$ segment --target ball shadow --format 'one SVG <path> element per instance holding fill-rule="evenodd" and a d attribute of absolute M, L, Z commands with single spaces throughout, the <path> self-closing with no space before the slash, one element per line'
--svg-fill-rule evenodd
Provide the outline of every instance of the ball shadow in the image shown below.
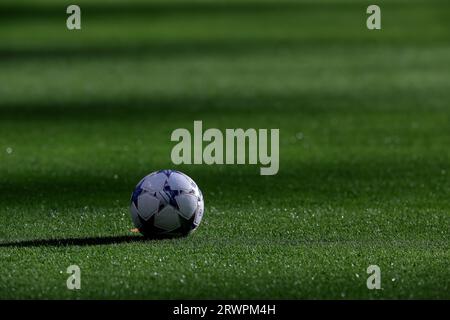
<path fill-rule="evenodd" d="M 93 237 L 75 238 L 71 238 L 37 239 L 32 240 L 16 241 L 6 242 L 0 243 L 0 248 L 3 247 L 49 247 L 56 246 L 54 247 L 75 246 L 85 246 L 106 245 L 113 244 L 130 243 L 141 242 L 141 243 L 158 241 L 159 240 L 168 239 L 168 237 L 146 237 L 138 235 L 133 236 L 129 235 L 122 236 L 111 236 Z"/>

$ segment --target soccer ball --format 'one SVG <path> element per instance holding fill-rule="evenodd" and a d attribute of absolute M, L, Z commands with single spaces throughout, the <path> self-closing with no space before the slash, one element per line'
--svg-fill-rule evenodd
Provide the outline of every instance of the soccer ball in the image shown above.
<path fill-rule="evenodd" d="M 202 219 L 204 208 L 204 203 L 202 194 L 200 190 L 192 179 L 181 172 L 173 170 L 162 170 L 152 173 L 143 178 L 137 185 L 131 197 L 130 213 L 135 226 L 145 237 L 161 237 L 186 236 L 198 227 Z"/>

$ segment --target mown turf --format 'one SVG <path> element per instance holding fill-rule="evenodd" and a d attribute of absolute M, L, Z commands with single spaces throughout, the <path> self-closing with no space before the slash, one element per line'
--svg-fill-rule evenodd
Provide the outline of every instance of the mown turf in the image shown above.
<path fill-rule="evenodd" d="M 449 2 L 442 1 L 382 1 L 383 30 L 371 32 L 365 26 L 367 3 L 357 1 L 235 2 L 123 2 L 77 1 L 82 5 L 83 29 L 79 33 L 65 30 L 65 2 L 55 0 L 20 2 L 6 0 L 0 3 L 0 292 L 2 298 L 450 298 L 449 238 L 450 220 L 450 42 Z M 207 209 L 199 231 L 185 239 L 146 241 L 128 232 L 132 226 L 128 212 L 129 195 L 137 181 L 152 170 L 175 167 L 170 160 L 170 132 L 183 126 L 192 130 L 193 120 L 203 120 L 204 128 L 280 128 L 280 170 L 277 176 L 261 177 L 258 166 L 182 166 L 178 168 L 194 178 L 204 193 Z M 82 269 L 82 290 L 72 292 L 66 289 L 66 268 L 75 263 Z M 373 263 L 381 267 L 383 290 L 371 291 L 366 288 L 366 268 Z"/>

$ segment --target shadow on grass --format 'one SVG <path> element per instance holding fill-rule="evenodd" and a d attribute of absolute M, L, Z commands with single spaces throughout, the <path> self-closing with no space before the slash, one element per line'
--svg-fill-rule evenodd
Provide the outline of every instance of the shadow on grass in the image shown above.
<path fill-rule="evenodd" d="M 151 59 L 187 59 L 191 57 L 206 57 L 210 56 L 228 58 L 240 55 L 272 55 L 276 58 L 281 54 L 291 51 L 300 51 L 304 54 L 308 50 L 322 51 L 335 50 L 340 54 L 339 45 L 343 42 L 354 50 L 361 50 L 361 45 L 369 46 L 374 42 L 369 38 L 363 38 L 363 36 L 349 36 L 344 33 L 338 33 L 324 41 L 322 36 L 314 37 L 295 35 L 288 37 L 284 35 L 274 36 L 261 40 L 245 37 L 244 39 L 234 38 L 227 39 L 189 40 L 178 39 L 174 40 L 167 39 L 163 40 L 155 39 L 135 39 L 124 44 L 118 43 L 113 43 L 113 40 L 108 40 L 108 35 L 96 44 L 82 43 L 77 43 L 71 46 L 57 45 L 42 47 L 10 47 L 0 46 L 0 57 L 2 62 L 36 61 L 61 59 L 65 61 L 69 59 L 87 60 L 104 58 L 111 59 L 143 59 L 143 61 L 151 61 Z M 396 43 L 389 42 L 392 46 L 400 41 L 395 38 Z"/>
<path fill-rule="evenodd" d="M 120 244 L 124 243 L 145 242 L 151 242 L 168 238 L 147 238 L 140 236 L 123 235 L 125 236 L 104 236 L 96 237 L 74 238 L 46 239 L 36 239 L 32 240 L 16 241 L 0 243 L 0 248 L 5 247 L 47 247 L 78 246 L 92 246 L 99 245 Z"/>
<path fill-rule="evenodd" d="M 81 7 L 84 12 L 88 12 L 90 17 L 98 18 L 102 17 L 111 18 L 120 18 L 135 19 L 139 17 L 169 17 L 174 15 L 183 16 L 201 16 L 240 15 L 244 14 L 255 15 L 278 13 L 288 13 L 293 11 L 304 12 L 317 12 L 324 14 L 322 9 L 323 5 L 319 3 L 307 2 L 278 1 L 257 3 L 247 2 L 233 2 L 229 3 L 213 1 L 206 1 L 186 3 L 181 1 L 169 2 L 117 2 L 106 5 L 100 1 L 94 1 L 90 3 L 84 3 Z M 59 19 L 61 12 L 64 12 L 66 7 L 60 3 L 31 3 L 26 5 L 14 2 L 0 5 L 0 18 L 13 20 L 19 18 L 36 19 Z M 327 10 L 332 11 L 343 10 L 356 7 L 350 4 L 344 3 L 327 3 Z"/>
<path fill-rule="evenodd" d="M 230 116 L 242 115 L 270 119 L 272 123 L 275 116 L 284 121 L 295 116 L 323 116 L 328 117 L 340 115 L 344 112 L 354 115 L 362 115 L 386 113 L 393 114 L 403 114 L 414 107 L 415 112 L 446 111 L 447 105 L 442 103 L 424 104 L 425 96 L 417 92 L 413 99 L 408 97 L 408 90 L 398 90 L 392 91 L 385 91 L 381 97 L 377 91 L 362 93 L 358 91 L 317 92 L 275 93 L 271 92 L 259 93 L 257 97 L 247 95 L 243 93 L 225 94 L 213 94 L 209 92 L 198 94 L 171 96 L 156 95 L 136 93 L 123 94 L 115 93 L 110 97 L 100 96 L 77 99 L 70 97 L 61 101 L 49 99 L 45 100 L 0 102 L 0 122 L 7 121 L 45 121 L 54 120 L 70 122 L 116 120 L 114 121 L 133 120 L 147 118 L 152 120 L 163 119 L 171 122 L 175 119 L 188 120 L 196 120 L 200 117 L 216 117 L 219 112 Z"/>
<path fill-rule="evenodd" d="M 254 207 L 266 205 L 271 208 L 275 206 L 301 206 L 305 203 L 343 205 L 349 202 L 377 207 L 386 202 L 412 201 L 433 202 L 435 206 L 447 199 L 450 182 L 440 171 L 448 166 L 447 158 L 430 153 L 427 159 L 419 160 L 400 158 L 396 155 L 382 154 L 381 158 L 331 160 L 322 158 L 320 162 L 303 161 L 294 159 L 284 161 L 280 166 L 280 172 L 275 176 L 259 176 L 257 167 L 239 168 L 235 166 L 227 168 L 202 166 L 194 167 L 188 165 L 176 167 L 195 179 L 205 194 L 206 201 L 216 206 L 223 206 L 232 199 L 233 204 Z M 101 175 L 93 169 L 64 173 L 56 169 L 57 175 L 53 176 L 45 173 L 24 174 L 15 167 L 8 175 L 8 181 L 0 182 L 1 205 L 0 216 L 8 214 L 9 208 L 21 209 L 27 215 L 35 211 L 48 216 L 50 211 L 60 212 L 65 214 L 70 211 L 80 214 L 87 208 L 88 212 L 94 213 L 97 207 L 109 210 L 122 210 L 128 206 L 130 194 L 136 183 L 148 172 L 166 167 L 159 162 L 148 163 L 148 170 L 131 162 L 120 167 L 114 166 L 108 174 Z M 114 173 L 123 178 L 114 179 Z M 286 154 L 286 157 L 294 157 L 294 154 Z M 122 238 L 122 243 L 130 238 Z"/>

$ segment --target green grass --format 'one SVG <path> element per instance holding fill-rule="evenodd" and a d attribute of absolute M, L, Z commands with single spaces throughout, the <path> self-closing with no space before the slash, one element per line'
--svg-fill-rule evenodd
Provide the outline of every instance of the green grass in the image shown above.
<path fill-rule="evenodd" d="M 71 33 L 65 29 L 65 2 L 48 0 L 29 3 L 0 2 L 0 274 L 0 298 L 450 298 L 449 238 L 450 222 L 450 90 L 450 20 L 446 17 L 450 4 L 444 1 L 382 1 L 383 31 L 369 32 L 365 26 L 365 9 L 369 3 L 357 1 L 234 2 L 120 2 L 82 1 L 83 31 Z M 162 168 L 172 168 L 170 133 L 181 126 L 192 130 L 193 120 L 203 120 L 204 128 L 280 128 L 280 170 L 277 176 L 259 176 L 259 166 L 178 166 L 196 181 L 204 193 L 206 208 L 204 219 L 198 231 L 188 238 L 146 242 L 128 232 L 132 225 L 127 211 L 132 187 L 147 173 Z M 371 263 L 381 266 L 383 290 L 371 291 L 366 288 L 366 269 Z M 66 268 L 75 263 L 82 269 L 82 290 L 72 292 L 66 289 Z"/>

